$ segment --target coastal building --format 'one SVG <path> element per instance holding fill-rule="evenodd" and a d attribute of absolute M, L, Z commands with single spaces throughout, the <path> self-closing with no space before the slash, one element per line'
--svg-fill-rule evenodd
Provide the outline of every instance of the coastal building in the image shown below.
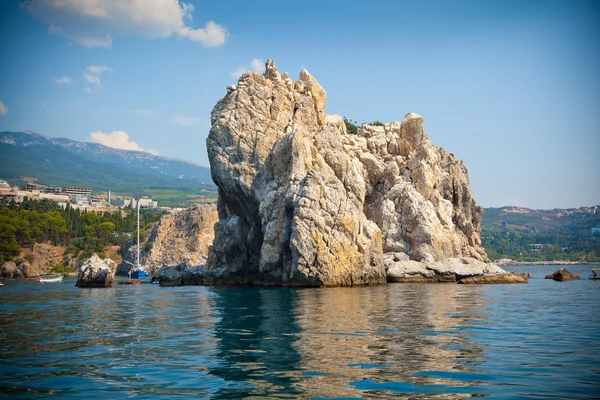
<path fill-rule="evenodd" d="M 69 187 L 64 187 L 63 190 L 64 194 L 72 196 L 77 196 L 90 197 L 91 195 L 91 189 L 89 188 L 77 187 L 73 187 L 67 186 Z"/>
<path fill-rule="evenodd" d="M 137 208 L 137 199 L 130 197 L 124 198 L 116 198 L 113 200 L 113 204 L 119 207 L 124 208 L 130 207 L 133 208 Z M 140 204 L 140 208 L 157 208 L 158 206 L 157 201 L 153 201 L 152 198 L 145 197 L 140 199 L 139 198 Z"/>
<path fill-rule="evenodd" d="M 24 192 L 10 190 L 12 191 L 0 191 L 0 199 L 4 199 L 7 201 L 13 200 L 18 203 L 22 202 L 24 197 Z"/>
<path fill-rule="evenodd" d="M 29 182 L 20 186 L 19 187 L 20 190 L 28 192 L 40 191 L 41 192 L 45 191 L 45 187 L 46 186 L 38 184 Z"/>
<path fill-rule="evenodd" d="M 11 186 L 9 185 L 7 181 L 0 179 L 0 191 L 9 191 L 11 190 Z"/>
<path fill-rule="evenodd" d="M 93 207 L 101 207 L 103 204 L 103 199 L 98 196 L 90 196 L 89 199 L 89 204 Z"/>
<path fill-rule="evenodd" d="M 63 188 L 55 186 L 56 185 L 50 185 L 45 188 L 45 193 L 60 195 L 63 194 Z"/>

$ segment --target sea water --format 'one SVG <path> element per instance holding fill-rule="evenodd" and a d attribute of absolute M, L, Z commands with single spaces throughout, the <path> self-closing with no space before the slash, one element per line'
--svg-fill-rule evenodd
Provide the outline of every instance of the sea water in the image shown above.
<path fill-rule="evenodd" d="M 15 398 L 170 398 L 460 398 L 485 395 L 495 398 L 600 398 L 600 281 L 587 280 L 593 266 L 566 266 L 570 270 L 582 276 L 583 280 L 564 282 L 545 280 L 544 275 L 557 270 L 559 266 L 511 267 L 533 275 L 527 285 L 396 284 L 372 287 L 313 289 L 241 287 L 159 287 L 155 285 L 120 285 L 106 289 L 81 289 L 74 286 L 74 279 L 54 284 L 39 284 L 33 281 L 6 281 L 0 292 L 0 396 Z"/>

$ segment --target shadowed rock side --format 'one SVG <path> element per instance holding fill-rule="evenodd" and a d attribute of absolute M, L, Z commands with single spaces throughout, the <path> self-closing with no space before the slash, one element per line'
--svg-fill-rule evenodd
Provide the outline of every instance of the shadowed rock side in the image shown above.
<path fill-rule="evenodd" d="M 286 74 L 280 75 L 272 61 L 267 60 L 265 74 L 246 73 L 214 107 L 211 117 L 212 128 L 207 139 L 207 145 L 212 176 L 219 189 L 218 211 L 220 220 L 215 226 L 215 238 L 209 254 L 206 273 L 208 283 L 224 283 L 313 286 L 346 286 L 385 283 L 387 269 L 402 267 L 407 260 L 428 263 L 447 259 L 464 257 L 480 261 L 488 261 L 480 241 L 480 228 L 483 209 L 471 198 L 466 166 L 451 154 L 433 146 L 423 128 L 423 117 L 408 113 L 403 121 L 379 126 L 363 126 L 357 135 L 348 135 L 342 117 L 325 114 L 326 92 L 306 70 L 301 71 L 299 80 L 294 82 Z"/>

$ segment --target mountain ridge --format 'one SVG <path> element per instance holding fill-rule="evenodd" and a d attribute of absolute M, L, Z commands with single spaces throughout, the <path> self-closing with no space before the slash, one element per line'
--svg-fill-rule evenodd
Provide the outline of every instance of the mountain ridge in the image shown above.
<path fill-rule="evenodd" d="M 169 190 L 197 191 L 201 188 L 214 188 L 209 168 L 187 161 L 168 158 L 141 151 L 118 149 L 95 143 L 77 141 L 65 138 L 51 138 L 34 132 L 24 131 L 19 132 L 3 131 L 0 135 L 0 153 L 3 161 L 0 165 L 0 178 L 6 179 L 13 184 L 23 183 L 25 177 L 36 177 L 38 183 L 49 185 L 83 185 L 98 190 L 114 189 L 128 192 L 150 188 Z"/>

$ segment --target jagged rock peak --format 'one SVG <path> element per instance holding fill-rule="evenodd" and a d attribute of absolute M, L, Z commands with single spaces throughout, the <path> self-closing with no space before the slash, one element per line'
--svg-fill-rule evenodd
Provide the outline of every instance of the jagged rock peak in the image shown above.
<path fill-rule="evenodd" d="M 487 262 L 480 238 L 482 208 L 472 199 L 466 167 L 451 154 L 432 145 L 421 116 L 409 112 L 402 122 L 394 122 L 380 126 L 363 125 L 357 135 L 348 135 L 342 117 L 325 114 L 327 93 L 306 70 L 301 71 L 299 80 L 293 83 L 286 73 L 280 75 L 272 60 L 267 60 L 265 74 L 248 73 L 241 77 L 237 86 L 228 88 L 228 94 L 216 104 L 211 115 L 212 126 L 207 141 L 212 178 L 219 188 L 218 210 L 219 221 L 215 226 L 215 238 L 209 254 L 206 271 L 207 282 L 319 286 L 345 286 L 386 282 L 386 270 L 406 260 L 428 263 L 454 258 L 470 258 Z"/>

